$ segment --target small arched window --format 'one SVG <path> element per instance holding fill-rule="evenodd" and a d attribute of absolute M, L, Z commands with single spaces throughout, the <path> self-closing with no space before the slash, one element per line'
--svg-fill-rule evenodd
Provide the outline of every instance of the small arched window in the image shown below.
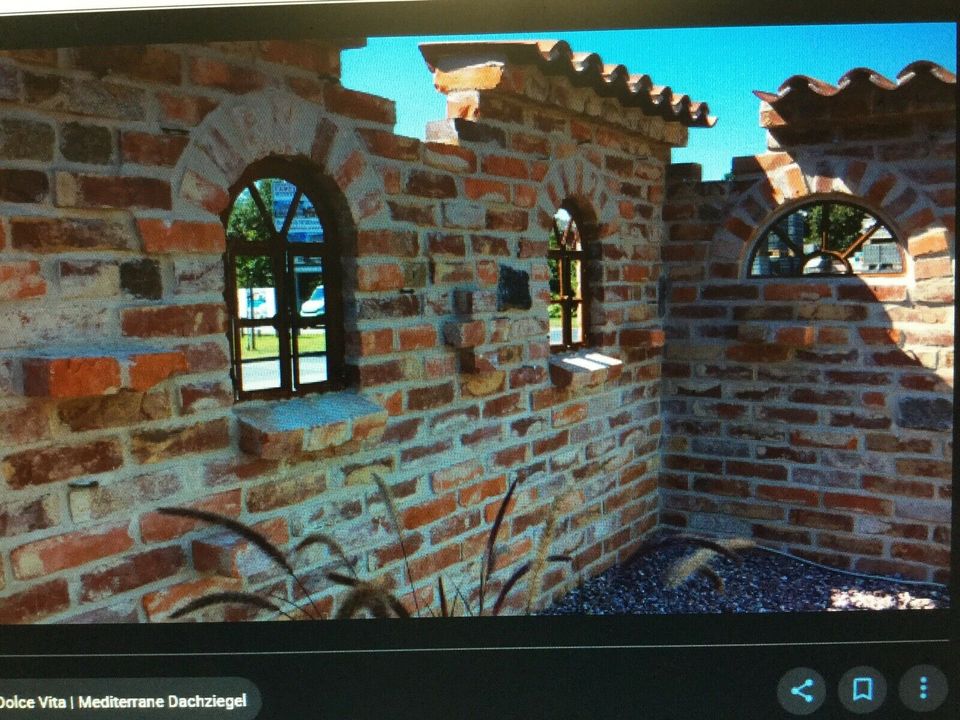
<path fill-rule="evenodd" d="M 232 200 L 223 218 L 227 231 L 226 275 L 227 303 L 230 310 L 230 337 L 234 385 L 237 398 L 278 397 L 336 389 L 343 387 L 343 318 L 340 283 L 340 256 L 342 244 L 329 200 L 324 197 L 323 184 L 307 165 L 272 158 L 253 164 L 231 189 Z"/>
<path fill-rule="evenodd" d="M 824 198 L 803 203 L 777 216 L 761 234 L 748 259 L 748 277 L 793 277 L 834 275 L 898 274 L 904 272 L 904 258 L 901 245 L 889 225 L 868 210 L 852 202 L 830 198 Z"/>
<path fill-rule="evenodd" d="M 549 241 L 548 260 L 550 275 L 550 294 L 549 313 L 551 350 L 558 351 L 578 348 L 585 345 L 587 340 L 587 321 L 590 297 L 589 286 L 586 275 L 587 243 L 584 234 L 585 224 L 576 206 L 569 202 L 564 202 L 554 215 Z"/>

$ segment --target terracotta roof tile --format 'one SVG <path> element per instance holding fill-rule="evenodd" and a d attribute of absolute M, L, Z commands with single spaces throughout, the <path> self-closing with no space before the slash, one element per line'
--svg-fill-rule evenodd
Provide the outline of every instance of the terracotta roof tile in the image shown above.
<path fill-rule="evenodd" d="M 902 115 L 906 113 L 942 110 L 956 106 L 956 74 L 937 64 L 920 60 L 907 65 L 893 81 L 869 68 L 855 68 L 845 73 L 835 85 L 803 75 L 795 75 L 787 79 L 775 93 L 754 91 L 755 95 L 775 112 L 764 114 L 763 127 L 775 127 L 793 123 L 813 122 L 827 118 L 834 120 Z"/>
<path fill-rule="evenodd" d="M 716 118 L 710 117 L 708 103 L 692 101 L 687 95 L 675 94 L 668 86 L 656 86 L 647 74 L 630 74 L 625 66 L 618 64 L 604 64 L 600 56 L 595 53 L 573 52 L 565 41 L 549 40 L 532 41 L 497 41 L 428 43 L 420 45 L 420 50 L 432 71 L 500 63 L 509 66 L 535 66 L 546 76 L 565 76 L 574 87 L 590 87 L 598 96 L 615 99 L 625 108 L 638 108 L 646 115 L 655 116 L 690 127 L 712 127 Z"/>

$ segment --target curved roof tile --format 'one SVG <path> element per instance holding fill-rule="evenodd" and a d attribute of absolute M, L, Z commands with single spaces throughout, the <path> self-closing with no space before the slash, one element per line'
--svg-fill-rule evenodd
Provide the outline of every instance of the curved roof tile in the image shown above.
<path fill-rule="evenodd" d="M 565 41 L 549 40 L 533 41 L 495 41 L 427 43 L 420 45 L 421 53 L 432 70 L 449 68 L 455 60 L 468 60 L 474 64 L 496 61 L 519 66 L 537 66 L 544 74 L 566 76 L 574 86 L 592 88 L 599 96 L 614 98 L 624 107 L 640 108 L 645 114 L 659 117 L 690 127 L 712 127 L 716 121 L 709 113 L 709 108 L 706 102 L 694 102 L 686 95 L 675 95 L 668 86 L 654 86 L 648 74 L 631 75 L 625 66 L 618 64 L 604 64 L 601 57 L 595 53 L 575 53 Z"/>
<path fill-rule="evenodd" d="M 828 110 L 835 116 L 875 111 L 882 104 L 883 114 L 897 113 L 909 109 L 920 109 L 924 106 L 940 106 L 955 102 L 956 74 L 931 61 L 920 60 L 911 63 L 898 73 L 896 80 L 892 80 L 869 68 L 859 67 L 846 72 L 835 85 L 803 75 L 794 75 L 787 79 L 775 93 L 754 91 L 755 95 L 768 104 L 786 120 L 788 115 L 799 115 L 804 112 L 814 112 L 819 109 Z"/>

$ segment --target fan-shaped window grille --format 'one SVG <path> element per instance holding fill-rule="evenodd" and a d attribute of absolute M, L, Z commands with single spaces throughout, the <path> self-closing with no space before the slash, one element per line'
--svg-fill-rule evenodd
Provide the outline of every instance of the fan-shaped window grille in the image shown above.
<path fill-rule="evenodd" d="M 776 218 L 760 236 L 749 257 L 748 277 L 793 277 L 835 275 L 898 274 L 904 272 L 904 258 L 901 244 L 888 224 L 863 207 L 844 200 L 821 199 L 798 206 Z"/>

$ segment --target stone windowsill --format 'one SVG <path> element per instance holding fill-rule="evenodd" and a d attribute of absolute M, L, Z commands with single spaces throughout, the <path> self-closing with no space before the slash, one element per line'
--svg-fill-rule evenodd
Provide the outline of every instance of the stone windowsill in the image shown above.
<path fill-rule="evenodd" d="M 388 414 L 381 406 L 353 392 L 336 392 L 276 401 L 254 406 L 245 405 L 235 406 L 234 412 L 239 424 L 241 451 L 267 459 L 280 459 L 312 453 L 336 454 L 369 447 L 379 440 L 387 423 Z"/>
<path fill-rule="evenodd" d="M 550 356 L 549 365 L 551 380 L 555 386 L 575 389 L 600 385 L 606 382 L 613 381 L 620 377 L 622 371 L 623 363 L 618 359 L 590 349 L 586 349 L 567 353 Z"/>

